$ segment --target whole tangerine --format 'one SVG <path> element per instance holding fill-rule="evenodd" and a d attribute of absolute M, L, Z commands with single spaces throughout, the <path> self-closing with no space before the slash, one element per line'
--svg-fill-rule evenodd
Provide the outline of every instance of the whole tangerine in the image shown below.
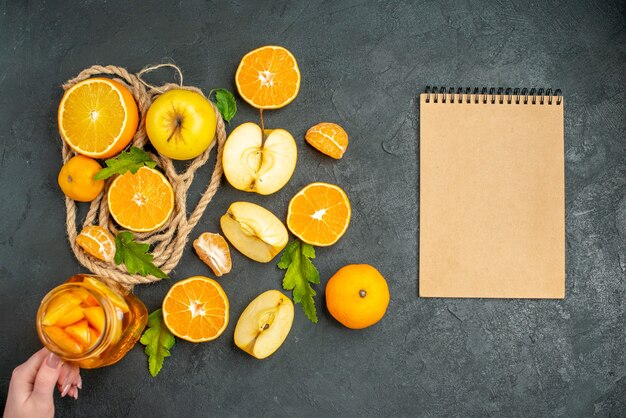
<path fill-rule="evenodd" d="M 100 164 L 94 159 L 81 155 L 76 155 L 66 162 L 61 169 L 58 176 L 58 184 L 65 195 L 76 201 L 85 202 L 89 202 L 95 199 L 104 188 L 104 180 L 95 180 L 94 177 L 102 168 Z"/>
<path fill-rule="evenodd" d="M 351 264 L 343 267 L 332 276 L 327 285 L 325 291 L 327 308 L 332 316 L 346 327 L 353 329 L 360 329 L 368 327 L 376 323 L 382 319 L 387 309 L 390 297 L 387 282 L 377 269 L 367 264 Z"/>

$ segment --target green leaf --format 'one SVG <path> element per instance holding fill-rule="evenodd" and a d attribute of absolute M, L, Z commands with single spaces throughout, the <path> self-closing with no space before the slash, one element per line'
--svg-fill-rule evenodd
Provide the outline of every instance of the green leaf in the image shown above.
<path fill-rule="evenodd" d="M 115 239 L 116 249 L 114 260 L 117 265 L 124 263 L 130 274 L 138 274 L 144 276 L 151 275 L 160 278 L 169 278 L 166 274 L 153 264 L 153 255 L 148 252 L 150 248 L 149 244 L 135 242 L 133 233 L 124 231 L 117 234 Z"/>
<path fill-rule="evenodd" d="M 99 171 L 94 177 L 95 180 L 104 180 L 116 174 L 123 174 L 129 171 L 134 175 L 140 167 L 147 166 L 153 169 L 156 165 L 156 162 L 152 160 L 146 152 L 139 148 L 132 146 L 130 151 L 124 151 L 115 158 L 107 159 L 104 163 L 108 166 Z"/>
<path fill-rule="evenodd" d="M 310 284 L 320 284 L 318 271 L 311 261 L 315 256 L 315 251 L 312 245 L 304 243 L 299 240 L 293 240 L 285 249 L 278 264 L 279 269 L 286 270 L 283 282 L 283 288 L 286 290 L 293 290 L 293 299 L 295 303 L 300 303 L 306 316 L 315 324 L 318 320 L 313 297 L 317 294 Z"/>
<path fill-rule="evenodd" d="M 170 356 L 170 349 L 175 345 L 175 337 L 163 323 L 162 314 L 162 309 L 157 309 L 148 316 L 148 327 L 143 334 L 139 342 L 146 346 L 144 351 L 148 358 L 148 362 L 150 374 L 154 377 L 160 372 L 165 358 Z"/>
<path fill-rule="evenodd" d="M 237 108 L 235 98 L 231 92 L 225 89 L 213 89 L 209 94 L 210 97 L 214 92 L 215 96 L 215 101 L 218 108 L 224 120 L 229 123 L 235 115 L 237 111 Z"/>

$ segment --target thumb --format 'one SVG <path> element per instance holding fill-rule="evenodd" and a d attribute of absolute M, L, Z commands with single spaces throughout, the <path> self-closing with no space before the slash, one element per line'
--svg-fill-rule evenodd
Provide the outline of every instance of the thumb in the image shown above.
<path fill-rule="evenodd" d="M 48 402 L 53 402 L 53 395 L 56 384 L 61 372 L 62 361 L 58 356 L 53 353 L 50 353 L 42 364 L 37 373 L 34 384 L 33 391 L 31 397 L 39 401 Z"/>

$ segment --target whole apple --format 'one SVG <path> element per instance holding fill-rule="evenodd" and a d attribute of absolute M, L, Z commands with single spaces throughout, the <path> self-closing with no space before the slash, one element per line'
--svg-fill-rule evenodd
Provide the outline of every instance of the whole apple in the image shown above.
<path fill-rule="evenodd" d="M 204 152 L 214 140 L 216 128 L 216 117 L 213 107 L 205 97 L 196 92 L 176 88 L 161 95 L 150 105 L 146 117 L 146 129 L 150 142 L 160 154 L 175 160 L 185 160 L 195 158 Z"/>

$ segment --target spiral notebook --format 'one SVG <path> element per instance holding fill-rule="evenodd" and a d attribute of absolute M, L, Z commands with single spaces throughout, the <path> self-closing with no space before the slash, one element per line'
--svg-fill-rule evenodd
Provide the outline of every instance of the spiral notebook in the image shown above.
<path fill-rule="evenodd" d="M 508 298 L 565 298 L 565 255 L 564 140 L 563 99 L 559 91 L 527 89 L 464 89 L 428 88 L 420 97 L 420 171 L 419 292 L 421 297 Z"/>

